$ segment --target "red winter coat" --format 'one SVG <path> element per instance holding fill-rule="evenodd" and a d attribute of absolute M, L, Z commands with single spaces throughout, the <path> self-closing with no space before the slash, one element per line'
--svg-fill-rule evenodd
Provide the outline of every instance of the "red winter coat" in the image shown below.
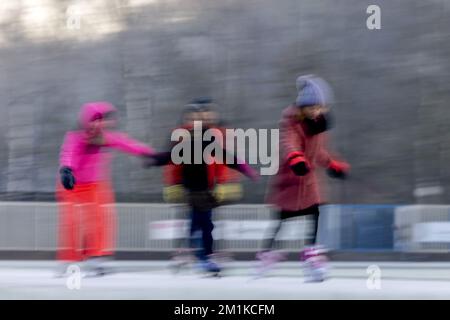
<path fill-rule="evenodd" d="M 207 165 L 208 183 L 210 191 L 214 189 L 215 185 L 219 184 L 232 183 L 236 183 L 240 180 L 237 171 L 236 173 L 231 169 L 224 164 L 217 161 L 212 162 L 214 163 Z M 170 163 L 164 167 L 163 176 L 165 185 L 168 186 L 179 184 L 182 184 L 183 180 L 183 164 L 176 165 L 172 163 Z M 225 138 L 225 130 L 222 128 L 215 128 L 223 133 L 224 140 Z M 185 129 L 191 129 L 185 126 L 178 127 Z M 220 145 L 225 145 L 223 140 Z"/>
<path fill-rule="evenodd" d="M 326 133 L 322 133 L 311 136 L 306 135 L 302 122 L 298 119 L 298 108 L 292 105 L 288 107 L 283 111 L 280 123 L 280 167 L 277 175 L 272 178 L 269 189 L 267 201 L 282 210 L 293 211 L 298 211 L 323 202 L 320 195 L 319 185 L 316 174 L 315 169 L 319 166 L 326 168 L 330 164 L 331 158 L 325 147 L 325 143 Z M 299 176 L 295 175 L 289 166 L 287 156 L 290 152 L 299 151 L 304 152 L 306 158 L 309 163 L 311 170 L 304 176 Z"/>

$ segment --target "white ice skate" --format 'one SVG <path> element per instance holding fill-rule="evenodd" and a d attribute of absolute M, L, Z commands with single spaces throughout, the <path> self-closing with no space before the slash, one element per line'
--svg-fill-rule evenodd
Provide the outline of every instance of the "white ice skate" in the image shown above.
<path fill-rule="evenodd" d="M 113 273 L 113 269 L 109 267 L 106 266 L 106 262 L 110 260 L 106 257 L 94 257 L 87 260 L 86 260 L 84 264 L 84 268 L 86 272 L 84 276 L 88 278 L 91 277 L 101 277 Z"/>
<path fill-rule="evenodd" d="M 255 276 L 257 278 L 263 277 L 264 276 L 270 271 L 274 268 L 277 263 L 286 259 L 286 254 L 280 251 L 262 251 L 264 252 L 259 252 L 256 256 L 257 260 L 259 260 L 258 265 Z"/>
<path fill-rule="evenodd" d="M 209 259 L 199 261 L 196 266 L 198 270 L 206 275 L 206 276 L 219 277 L 221 276 L 221 272 L 222 270 L 220 266 L 213 260 L 209 257 L 207 258 Z"/>
<path fill-rule="evenodd" d="M 169 267 L 173 274 L 177 274 L 186 269 L 190 269 L 190 268 L 195 261 L 195 258 L 194 253 L 192 249 L 181 249 L 176 252 L 172 257 Z"/>
<path fill-rule="evenodd" d="M 59 263 L 55 270 L 54 275 L 55 278 L 64 278 L 69 276 L 70 275 L 69 271 L 68 271 L 71 264 L 72 263 L 66 262 L 62 262 L 64 263 Z"/>
<path fill-rule="evenodd" d="M 328 277 L 329 268 L 328 265 L 328 260 L 325 254 L 328 251 L 322 246 L 312 246 L 304 249 L 301 253 L 300 259 L 303 263 L 304 277 L 306 283 L 317 282 L 321 282 L 325 281 Z"/>

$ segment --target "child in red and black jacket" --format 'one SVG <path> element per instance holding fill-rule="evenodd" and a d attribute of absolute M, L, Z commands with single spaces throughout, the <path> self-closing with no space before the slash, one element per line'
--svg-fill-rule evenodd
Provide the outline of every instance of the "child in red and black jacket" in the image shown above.
<path fill-rule="evenodd" d="M 211 142 L 201 140 L 202 163 L 193 163 L 196 139 L 202 139 L 202 137 L 195 137 L 193 130 L 195 121 L 202 121 L 202 133 L 209 129 L 221 131 L 219 136 L 223 136 L 222 132 L 215 122 L 211 122 L 210 113 L 211 99 L 199 99 L 190 104 L 184 115 L 183 123 L 179 128 L 186 129 L 191 135 L 191 163 L 174 164 L 170 158 L 170 152 L 163 153 L 155 165 L 165 165 L 164 178 L 165 182 L 164 197 L 167 202 L 187 202 L 191 210 L 190 243 L 191 248 L 201 247 L 196 253 L 203 270 L 210 272 L 219 272 L 220 269 L 210 258 L 213 253 L 213 238 L 212 233 L 214 226 L 212 219 L 212 209 L 227 202 L 239 199 L 241 192 L 240 186 L 236 181 L 236 177 L 230 174 L 230 169 L 235 170 L 252 179 L 256 179 L 257 175 L 246 163 L 240 164 L 235 157 L 233 163 L 228 164 L 220 159 L 213 158 L 206 162 L 203 158 L 203 151 Z M 200 246 L 196 245 L 197 233 L 201 234 Z M 223 148 L 224 141 L 216 141 Z M 223 154 L 228 153 L 224 148 Z"/>

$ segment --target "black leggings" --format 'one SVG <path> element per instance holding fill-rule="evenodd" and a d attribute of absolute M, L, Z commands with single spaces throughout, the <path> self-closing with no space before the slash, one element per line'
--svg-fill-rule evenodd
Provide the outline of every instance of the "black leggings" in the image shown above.
<path fill-rule="evenodd" d="M 319 213 L 319 208 L 317 204 L 302 210 L 294 211 L 290 211 L 284 210 L 278 211 L 278 219 L 277 224 L 275 228 L 270 237 L 263 241 L 263 250 L 272 250 L 274 242 L 277 235 L 280 230 L 282 225 L 284 221 L 291 218 L 309 215 L 313 217 L 314 227 L 313 237 L 308 244 L 313 245 L 316 243 L 317 233 L 318 229 Z"/>

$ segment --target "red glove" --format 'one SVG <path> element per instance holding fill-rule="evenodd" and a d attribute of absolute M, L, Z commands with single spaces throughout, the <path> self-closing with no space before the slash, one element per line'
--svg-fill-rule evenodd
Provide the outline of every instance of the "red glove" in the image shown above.
<path fill-rule="evenodd" d="M 330 176 L 334 178 L 338 178 L 345 179 L 347 176 L 350 169 L 350 165 L 347 163 L 334 160 L 331 160 L 328 166 L 328 167 L 327 171 Z"/>
<path fill-rule="evenodd" d="M 305 157 L 303 152 L 296 151 L 289 154 L 288 155 L 288 162 L 291 169 L 297 176 L 303 176 L 307 174 L 310 170 L 310 166 L 308 162 Z"/>

